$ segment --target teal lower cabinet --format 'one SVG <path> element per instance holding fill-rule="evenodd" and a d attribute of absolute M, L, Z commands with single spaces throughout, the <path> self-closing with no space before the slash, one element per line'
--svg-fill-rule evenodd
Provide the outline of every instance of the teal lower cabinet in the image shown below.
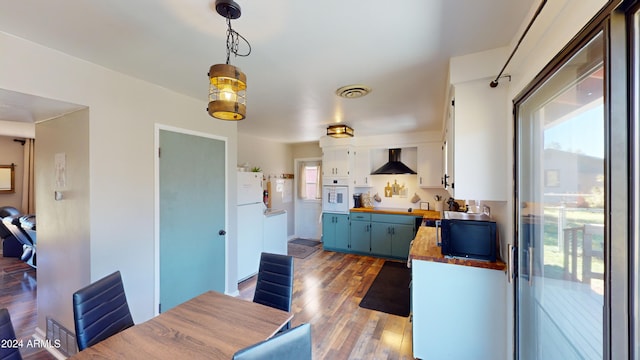
<path fill-rule="evenodd" d="M 369 254 L 371 251 L 370 234 L 371 236 L 371 221 L 370 223 L 371 214 L 367 213 L 352 212 L 350 215 L 350 239 L 351 251 L 363 254 Z"/>
<path fill-rule="evenodd" d="M 350 232 L 349 215 L 345 214 L 323 213 L 322 218 L 322 230 L 323 248 L 329 250 L 343 251 L 347 252 L 350 251 Z"/>
<path fill-rule="evenodd" d="M 416 217 L 409 215 L 381 214 L 371 214 L 372 232 L 371 236 L 372 242 L 372 253 L 381 256 L 405 260 L 408 258 L 410 243 L 414 239 L 416 231 Z"/>
<path fill-rule="evenodd" d="M 380 214 L 374 213 L 350 212 L 349 239 L 346 249 L 335 244 L 328 245 L 325 240 L 325 248 L 367 255 L 405 260 L 407 259 L 411 242 L 415 236 L 415 222 L 416 216 L 410 215 Z M 324 218 L 323 221 L 323 234 L 327 232 L 324 229 Z"/>
<path fill-rule="evenodd" d="M 415 235 L 414 225 L 394 224 L 391 231 L 392 232 L 391 247 L 391 257 L 398 258 L 407 259 L 409 254 L 411 241 L 414 239 Z"/>
<path fill-rule="evenodd" d="M 367 254 L 371 252 L 371 243 L 370 239 L 371 229 L 371 221 L 366 221 L 352 220 L 350 226 L 350 233 L 351 251 L 361 253 L 365 253 Z"/>
<path fill-rule="evenodd" d="M 382 223 L 372 222 L 371 242 L 372 254 L 380 256 L 387 257 L 391 256 L 392 250 L 392 246 L 391 229 L 390 224 Z"/>

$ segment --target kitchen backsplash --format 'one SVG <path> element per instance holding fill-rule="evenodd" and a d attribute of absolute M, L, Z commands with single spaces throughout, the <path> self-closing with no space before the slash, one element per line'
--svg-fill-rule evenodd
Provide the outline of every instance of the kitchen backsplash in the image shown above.
<path fill-rule="evenodd" d="M 372 187 L 354 187 L 354 193 L 369 193 L 372 198 L 377 194 L 381 201 L 379 202 L 373 201 L 374 207 L 391 208 L 421 208 L 421 203 L 428 202 L 430 210 L 435 210 L 437 201 L 433 198 L 437 195 L 440 196 L 440 202 L 446 201 L 450 196 L 446 190 L 437 188 L 431 189 L 420 188 L 417 184 L 417 175 L 376 175 L 371 177 Z M 416 200 L 419 199 L 416 203 L 411 200 Z"/>

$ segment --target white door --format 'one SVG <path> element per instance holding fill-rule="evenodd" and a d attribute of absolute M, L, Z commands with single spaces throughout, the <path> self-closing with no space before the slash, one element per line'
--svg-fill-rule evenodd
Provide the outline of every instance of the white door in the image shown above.
<path fill-rule="evenodd" d="M 320 240 L 322 236 L 321 223 L 320 219 L 322 211 L 321 194 L 323 164 L 321 159 L 317 158 L 309 158 L 305 159 L 296 159 L 296 173 L 294 182 L 295 192 L 295 213 L 293 217 L 295 224 L 295 233 L 297 237 L 303 238 Z M 292 215 L 287 214 L 288 217 Z"/>

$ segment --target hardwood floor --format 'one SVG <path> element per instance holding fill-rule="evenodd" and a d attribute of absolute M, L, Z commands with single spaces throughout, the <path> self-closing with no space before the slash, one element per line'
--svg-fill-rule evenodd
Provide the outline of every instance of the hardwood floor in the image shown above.
<path fill-rule="evenodd" d="M 412 328 L 408 317 L 401 317 L 358 307 L 360 302 L 383 265 L 384 260 L 375 258 L 331 252 L 326 252 L 321 250 L 304 259 L 294 259 L 294 291 L 292 303 L 293 318 L 292 327 L 307 322 L 312 324 L 313 352 L 313 359 L 412 359 Z M 240 284 L 241 298 L 252 300 L 255 287 L 255 277 Z"/>
<path fill-rule="evenodd" d="M 391 315 L 358 307 L 360 302 L 383 265 L 384 260 L 375 258 L 330 252 L 320 250 L 304 259 L 294 259 L 294 291 L 292 305 L 294 315 L 292 326 L 307 322 L 312 324 L 313 352 L 313 359 L 412 359 L 412 328 L 408 318 Z M 0 307 L 8 307 L 18 337 L 26 341 L 30 339 L 36 328 L 36 270 L 19 268 L 20 260 L 13 258 L 3 258 L 0 254 L 0 290 Z M 46 360 L 55 358 L 45 351 L 34 349 L 23 349 L 22 353 L 25 360 Z M 240 284 L 240 297 L 252 301 L 256 281 L 254 276 Z"/>
<path fill-rule="evenodd" d="M 27 346 L 27 344 L 33 344 L 33 335 L 37 326 L 37 315 L 36 311 L 37 307 L 36 292 L 36 270 L 30 267 L 17 258 L 3 257 L 0 253 L 0 308 L 8 308 L 17 338 L 23 340 L 23 346 L 21 349 L 21 354 L 25 360 L 43 360 L 54 359 L 56 358 L 46 351 L 32 346 Z"/>

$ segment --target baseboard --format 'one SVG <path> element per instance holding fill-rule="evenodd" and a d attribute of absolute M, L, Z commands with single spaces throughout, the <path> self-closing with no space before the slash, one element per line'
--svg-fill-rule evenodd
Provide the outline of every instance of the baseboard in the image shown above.
<path fill-rule="evenodd" d="M 47 344 L 46 333 L 37 327 L 34 334 L 32 336 L 37 342 L 41 344 L 45 344 L 44 349 L 58 360 L 64 360 L 68 358 L 66 356 L 56 349 L 55 344 Z"/>

